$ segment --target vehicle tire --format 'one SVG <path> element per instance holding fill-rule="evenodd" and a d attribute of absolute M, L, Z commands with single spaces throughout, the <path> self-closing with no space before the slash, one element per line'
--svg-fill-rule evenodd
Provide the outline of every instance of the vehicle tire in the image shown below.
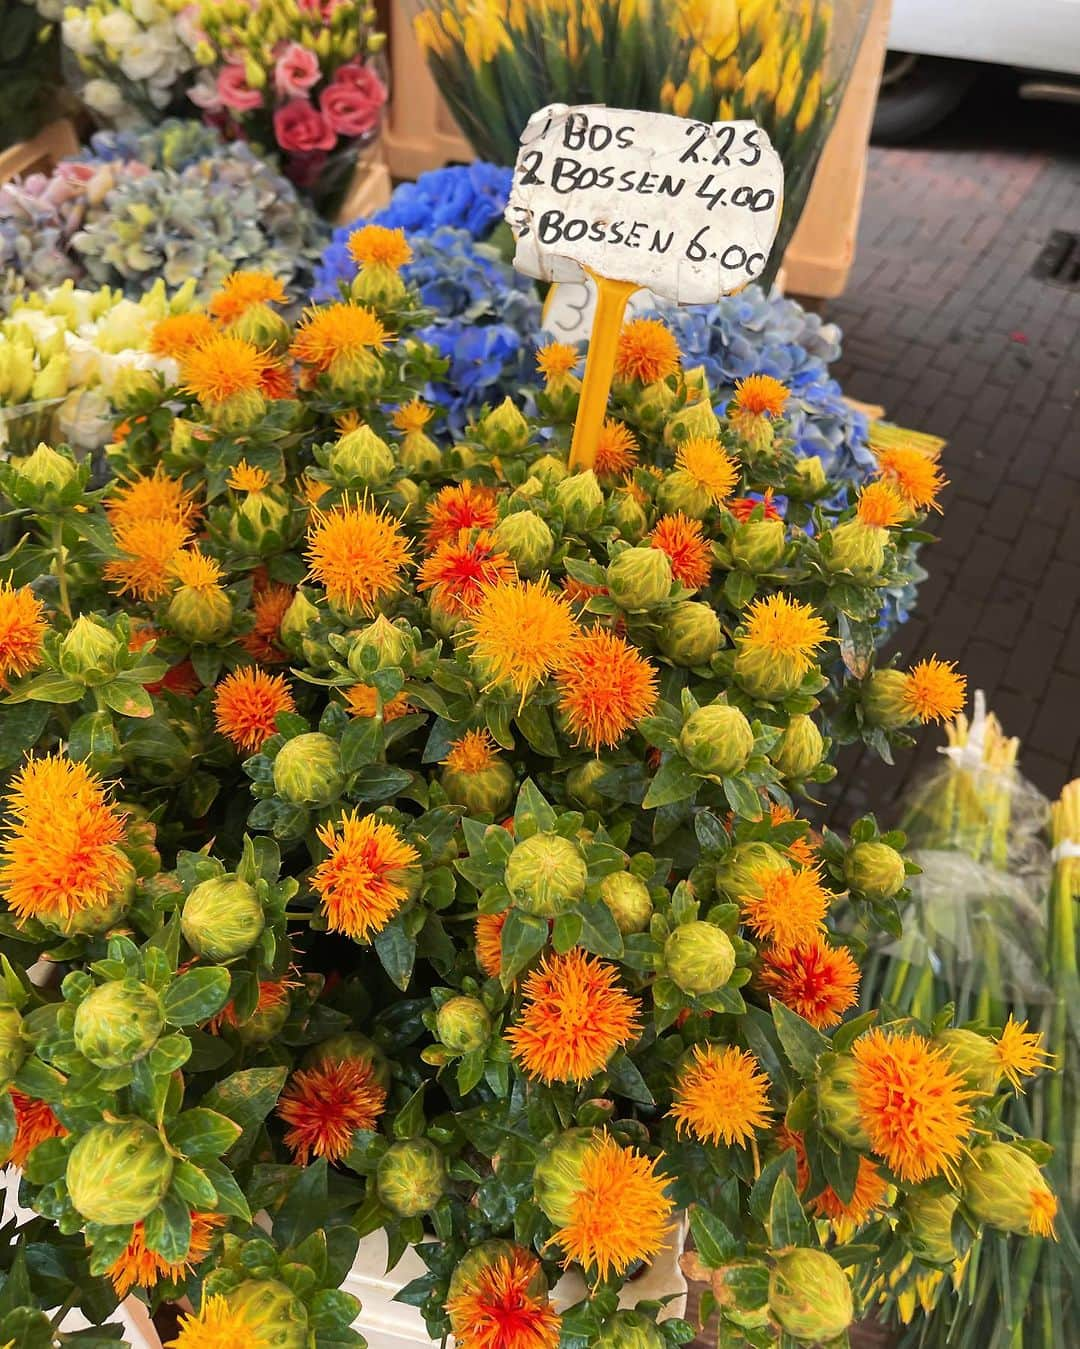
<path fill-rule="evenodd" d="M 977 67 L 969 63 L 934 57 L 889 51 L 887 55 L 873 121 L 872 140 L 880 144 L 901 144 L 917 138 L 942 122 L 960 103 L 976 78 Z"/>

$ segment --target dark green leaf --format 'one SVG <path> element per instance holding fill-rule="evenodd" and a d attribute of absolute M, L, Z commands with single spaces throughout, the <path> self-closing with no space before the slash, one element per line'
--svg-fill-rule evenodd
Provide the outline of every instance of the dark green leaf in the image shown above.
<path fill-rule="evenodd" d="M 623 939 L 611 911 L 603 901 L 582 901 L 578 906 L 578 912 L 582 920 L 580 943 L 585 949 L 595 954 L 618 959 L 623 953 Z"/>
<path fill-rule="evenodd" d="M 373 937 L 373 945 L 387 975 L 398 988 L 405 990 L 410 982 L 416 953 L 416 939 L 408 935 L 401 919 L 397 918 L 387 925 Z"/>
<path fill-rule="evenodd" d="M 191 969 L 175 979 L 166 990 L 162 1000 L 166 1019 L 174 1025 L 189 1025 L 205 1021 L 222 1009 L 228 999 L 231 981 L 229 971 L 222 966 Z"/>
<path fill-rule="evenodd" d="M 744 777 L 724 777 L 723 782 L 724 793 L 732 809 L 736 815 L 748 820 L 754 821 L 762 819 L 762 803 L 757 789 Z"/>
<path fill-rule="evenodd" d="M 734 1236 L 720 1218 L 699 1204 L 693 1204 L 689 1210 L 689 1220 L 695 1246 L 704 1264 L 711 1269 L 721 1268 L 739 1250 L 739 1244 Z"/>
<path fill-rule="evenodd" d="M 817 1058 L 831 1047 L 829 1041 L 817 1030 L 801 1017 L 776 999 L 771 999 L 772 1016 L 780 1042 L 793 1068 L 803 1080 L 810 1080 L 815 1076 Z"/>
<path fill-rule="evenodd" d="M 222 1113 L 246 1129 L 260 1124 L 275 1106 L 288 1074 L 288 1069 L 283 1066 L 271 1068 L 256 1068 L 238 1071 L 213 1086 L 203 1099 L 202 1105 L 205 1109 Z"/>
<path fill-rule="evenodd" d="M 642 804 L 644 809 L 654 809 L 693 797 L 701 785 L 701 780 L 693 774 L 685 761 L 676 755 L 667 759 L 662 765 L 651 782 Z"/>
<path fill-rule="evenodd" d="M 173 1147 L 186 1156 L 202 1161 L 225 1153 L 241 1135 L 241 1124 L 221 1113 L 202 1107 L 184 1111 L 168 1128 L 168 1138 Z"/>
<path fill-rule="evenodd" d="M 524 913 L 517 909 L 510 909 L 500 934 L 502 957 L 501 977 L 504 985 L 508 985 L 517 974 L 528 965 L 538 951 L 542 949 L 548 939 L 548 926 L 546 920 Z"/>
<path fill-rule="evenodd" d="M 770 1242 L 775 1251 L 795 1246 L 806 1246 L 812 1244 L 810 1226 L 790 1177 L 785 1170 L 778 1176 L 770 1201 L 768 1226 Z"/>

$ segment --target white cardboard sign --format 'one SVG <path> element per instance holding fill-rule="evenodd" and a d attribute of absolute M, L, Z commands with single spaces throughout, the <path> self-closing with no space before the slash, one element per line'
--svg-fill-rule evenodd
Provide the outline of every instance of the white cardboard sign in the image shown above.
<path fill-rule="evenodd" d="M 679 304 L 710 303 L 747 285 L 763 272 L 779 224 L 783 193 L 783 167 L 765 132 L 752 121 L 704 123 L 665 114 L 553 103 L 534 114 L 523 132 L 506 217 L 516 238 L 515 266 L 525 274 L 546 281 L 582 281 L 581 267 L 613 279 L 635 282 Z"/>

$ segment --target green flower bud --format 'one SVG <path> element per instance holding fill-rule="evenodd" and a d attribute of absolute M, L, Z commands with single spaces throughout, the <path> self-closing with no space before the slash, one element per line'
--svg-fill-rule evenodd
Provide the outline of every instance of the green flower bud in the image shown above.
<path fill-rule="evenodd" d="M 107 932 L 118 924 L 134 898 L 136 883 L 134 868 L 128 868 L 123 880 L 117 887 L 114 895 L 103 904 L 89 907 L 72 913 L 63 919 L 49 918 L 47 925 L 67 937 L 82 935 L 99 935 Z"/>
<path fill-rule="evenodd" d="M 569 470 L 564 459 L 548 452 L 536 460 L 529 466 L 529 476 L 538 478 L 546 486 L 554 486 L 560 482 L 568 476 Z"/>
<path fill-rule="evenodd" d="M 206 445 L 206 430 L 201 424 L 177 416 L 171 423 L 167 463 L 172 471 L 177 472 L 201 468 L 204 460 Z"/>
<path fill-rule="evenodd" d="M 383 669 L 408 666 L 415 651 L 415 641 L 409 628 L 391 622 L 380 613 L 374 621 L 357 632 L 348 654 L 348 665 L 353 674 L 362 677 Z"/>
<path fill-rule="evenodd" d="M 788 485 L 788 494 L 802 499 L 811 500 L 823 495 L 828 485 L 828 479 L 822 461 L 818 455 L 798 459 L 795 466 L 796 482 Z"/>
<path fill-rule="evenodd" d="M 744 896 L 753 894 L 757 884 L 756 877 L 766 873 L 772 873 L 790 870 L 790 866 L 785 856 L 774 846 L 764 842 L 753 841 L 736 844 L 726 855 L 716 869 L 715 880 L 717 889 L 730 900 L 737 901 Z"/>
<path fill-rule="evenodd" d="M 398 459 L 401 465 L 408 473 L 423 477 L 427 477 L 437 472 L 442 466 L 442 452 L 436 442 L 429 437 L 423 430 L 414 430 L 408 432 L 401 441 L 398 452 Z M 400 491 L 401 485 L 400 480 L 397 486 Z"/>
<path fill-rule="evenodd" d="M 248 432 L 266 415 L 267 401 L 263 393 L 255 388 L 238 392 L 221 401 L 205 407 L 209 419 L 218 430 L 228 433 Z"/>
<path fill-rule="evenodd" d="M 248 1343 L 272 1346 L 276 1349 L 308 1349 L 313 1340 L 305 1304 L 286 1285 L 274 1279 L 246 1279 L 225 1295 L 228 1308 L 242 1318 L 245 1337 Z"/>
<path fill-rule="evenodd" d="M 291 1012 L 291 1001 L 286 988 L 284 996 L 279 999 L 261 1007 L 257 1007 L 248 1019 L 234 1026 L 234 1033 L 243 1044 L 256 1045 L 268 1044 L 276 1039 L 289 1019 Z"/>
<path fill-rule="evenodd" d="M 655 1321 L 643 1313 L 636 1310 L 620 1310 L 613 1313 L 605 1322 L 600 1332 L 591 1342 L 591 1349 L 664 1349 L 666 1342 Z"/>
<path fill-rule="evenodd" d="M 181 930 L 187 943 L 195 953 L 213 961 L 229 961 L 245 953 L 256 944 L 265 926 L 264 911 L 254 888 L 245 881 L 227 875 L 204 881 L 194 887 L 185 901 L 181 916 Z"/>
<path fill-rule="evenodd" d="M 674 469 L 666 474 L 657 488 L 656 502 L 664 513 L 680 512 L 696 520 L 703 520 L 712 508 L 712 497 L 685 469 Z"/>
<path fill-rule="evenodd" d="M 493 755 L 487 764 L 474 770 L 449 765 L 443 768 L 440 781 L 450 801 L 465 807 L 470 815 L 488 814 L 499 817 L 507 810 L 513 798 L 516 782 L 514 771 L 505 760 Z"/>
<path fill-rule="evenodd" d="M 778 702 L 788 697 L 800 687 L 806 672 L 803 663 L 797 658 L 770 651 L 762 647 L 746 645 L 742 638 L 737 637 L 734 674 L 744 691 L 753 698 L 769 702 Z"/>
<path fill-rule="evenodd" d="M 611 771 L 612 766 L 601 759 L 593 758 L 571 769 L 566 778 L 566 790 L 569 797 L 588 809 L 602 811 L 610 801 L 594 788 L 594 783 Z"/>
<path fill-rule="evenodd" d="M 844 864 L 844 876 L 849 887 L 867 899 L 879 901 L 891 898 L 904 886 L 906 878 L 903 857 L 895 849 L 880 841 L 866 841 L 853 845 L 846 854 Z"/>
<path fill-rule="evenodd" d="M 828 554 L 823 556 L 823 564 L 830 573 L 849 572 L 856 580 L 869 581 L 878 576 L 884 565 L 886 543 L 888 539 L 888 531 L 874 526 L 867 526 L 857 519 L 852 519 L 835 527 L 828 536 L 832 545 Z"/>
<path fill-rule="evenodd" d="M 389 1060 L 378 1045 L 360 1032 L 348 1031 L 329 1038 L 312 1047 L 304 1057 L 304 1067 L 312 1067 L 327 1062 L 339 1062 L 351 1059 L 359 1060 L 369 1065 L 376 1080 L 385 1088 L 389 1087 L 391 1079 L 391 1069 Z"/>
<path fill-rule="evenodd" d="M 687 668 L 705 666 L 724 641 L 720 621 L 713 607 L 703 602 L 683 601 L 664 612 L 657 634 L 657 643 L 661 652 L 675 664 Z"/>
<path fill-rule="evenodd" d="M 492 1027 L 491 1017 L 483 1003 L 475 997 L 460 995 L 448 999 L 436 1012 L 436 1027 L 438 1038 L 445 1047 L 455 1053 L 467 1053 L 485 1046 L 490 1036 Z"/>
<path fill-rule="evenodd" d="M 874 671 L 863 693 L 862 704 L 866 719 L 871 725 L 889 729 L 897 729 L 908 725 L 916 719 L 907 700 L 909 676 L 900 670 L 888 668 Z"/>
<path fill-rule="evenodd" d="M 669 448 L 674 449 L 685 440 L 700 438 L 714 439 L 718 437 L 721 429 L 720 422 L 708 398 L 702 398 L 687 405 L 667 419 L 663 433 L 664 442 Z"/>
<path fill-rule="evenodd" d="M 600 898 L 612 913 L 619 931 L 624 935 L 645 931 L 649 925 L 653 910 L 653 905 L 648 886 L 638 877 L 627 871 L 607 874 L 600 882 Z"/>
<path fill-rule="evenodd" d="M 797 1339 L 817 1343 L 833 1340 L 843 1334 L 855 1318 L 851 1285 L 842 1268 L 832 1256 L 818 1249 L 796 1248 L 778 1256 L 769 1278 L 769 1307 L 772 1315 L 786 1333 Z"/>
<path fill-rule="evenodd" d="M 418 484 L 411 478 L 398 478 L 394 486 L 394 495 L 403 503 L 399 506 L 395 504 L 394 509 L 401 519 L 408 519 L 414 515 L 420 502 L 421 496 L 421 490 Z"/>
<path fill-rule="evenodd" d="M 554 551 L 555 543 L 551 529 L 543 518 L 532 510 L 514 511 L 502 519 L 493 531 L 497 547 L 508 554 L 523 577 L 534 577 L 547 567 Z"/>
<path fill-rule="evenodd" d="M 842 1142 L 853 1148 L 864 1150 L 869 1149 L 869 1139 L 864 1128 L 853 1086 L 857 1075 L 857 1066 L 853 1058 L 839 1056 L 819 1073 L 817 1087 L 818 1117 L 823 1128 Z"/>
<path fill-rule="evenodd" d="M 267 556 L 282 551 L 288 536 L 288 527 L 291 511 L 287 498 L 279 490 L 248 491 L 234 506 L 229 520 L 228 535 L 230 546 L 238 552 L 250 555 Z"/>
<path fill-rule="evenodd" d="M 60 644 L 60 666 L 65 675 L 88 685 L 104 684 L 116 675 L 118 656 L 125 651 L 125 643 L 105 625 L 93 618 L 82 614 L 75 622 Z"/>
<path fill-rule="evenodd" d="M 388 445 L 366 424 L 343 435 L 330 451 L 327 463 L 330 472 L 338 485 L 345 488 L 366 487 L 382 487 L 389 479 L 395 467 L 394 457 Z"/>
<path fill-rule="evenodd" d="M 342 352 L 331 361 L 326 373 L 327 381 L 331 390 L 340 395 L 347 401 L 359 401 L 377 394 L 384 382 L 385 374 L 382 358 L 378 352 L 370 348 L 357 348 Z"/>
<path fill-rule="evenodd" d="M 723 703 L 713 703 L 694 711 L 684 725 L 679 737 L 679 751 L 697 773 L 720 777 L 736 775 L 745 768 L 754 748 L 754 736 L 749 722 L 739 709 Z"/>
<path fill-rule="evenodd" d="M 956 1249 L 951 1235 L 953 1218 L 959 1205 L 959 1196 L 949 1192 L 938 1194 L 917 1190 L 904 1197 L 903 1212 L 908 1222 L 908 1243 L 913 1253 L 921 1260 L 929 1264 L 950 1265 L 956 1260 Z"/>
<path fill-rule="evenodd" d="M 21 503 L 48 510 L 67 503 L 68 488 L 73 488 L 79 470 L 72 459 L 59 453 L 44 443 L 40 443 L 32 454 L 22 459 L 12 461 L 14 495 Z"/>
<path fill-rule="evenodd" d="M 604 495 L 594 472 L 590 469 L 569 475 L 555 486 L 554 495 L 556 503 L 563 513 L 566 529 L 571 532 L 582 533 L 599 521 L 604 504 Z"/>
<path fill-rule="evenodd" d="M 272 349 L 283 353 L 287 348 L 293 332 L 288 322 L 267 303 L 260 302 L 251 305 L 226 328 L 227 333 L 255 346 L 262 351 Z"/>
<path fill-rule="evenodd" d="M 475 437 L 485 448 L 498 455 L 511 455 L 523 451 L 528 444 L 530 435 L 528 422 L 508 395 L 500 405 L 481 418 L 475 429 Z"/>
<path fill-rule="evenodd" d="M 22 1017 L 16 1008 L 9 1005 L 0 1007 L 0 1088 L 10 1082 L 29 1053 L 30 1045 L 22 1038 Z"/>
<path fill-rule="evenodd" d="M 717 991 L 728 982 L 735 968 L 735 953 L 730 938 L 722 929 L 706 921 L 696 920 L 675 928 L 666 939 L 664 947 L 664 970 L 682 991 L 692 996 L 701 996 Z"/>
<path fill-rule="evenodd" d="M 946 1050 L 953 1069 L 963 1077 L 968 1088 L 981 1094 L 994 1094 L 1001 1081 L 1003 1073 L 1000 1059 L 991 1040 L 975 1032 L 959 1028 L 952 1028 L 941 1032 L 935 1038 L 935 1042 Z"/>
<path fill-rule="evenodd" d="M 784 520 L 778 519 L 760 519 L 737 524 L 733 533 L 730 544 L 731 555 L 736 564 L 755 574 L 771 571 L 781 563 L 787 549 Z"/>
<path fill-rule="evenodd" d="M 383 1204 L 399 1217 L 412 1217 L 434 1208 L 444 1192 L 446 1183 L 446 1166 L 441 1152 L 433 1142 L 423 1137 L 393 1143 L 378 1163 L 376 1178 L 377 1193 Z"/>
<path fill-rule="evenodd" d="M 110 392 L 111 401 L 116 408 L 123 410 L 130 408 L 137 403 L 139 399 L 148 394 L 156 393 L 161 387 L 158 378 L 153 372 L 129 366 L 121 369 L 113 380 Z"/>
<path fill-rule="evenodd" d="M 602 1136 L 597 1130 L 574 1128 L 561 1133 L 551 1146 L 545 1148 L 534 1170 L 533 1187 L 535 1201 L 549 1220 L 557 1227 L 563 1227 L 570 1221 L 574 1201 L 580 1188 L 580 1175 L 581 1165 L 587 1152 Z"/>
<path fill-rule="evenodd" d="M 659 380 L 644 386 L 638 386 L 633 383 L 621 381 L 616 382 L 628 396 L 629 403 L 641 427 L 648 431 L 657 432 L 669 419 L 678 396 L 677 392 L 667 380 Z"/>
<path fill-rule="evenodd" d="M 326 735 L 316 732 L 302 734 L 284 744 L 274 760 L 273 773 L 274 788 L 278 796 L 291 804 L 313 808 L 330 805 L 340 797 L 345 781 L 338 743 Z"/>
<path fill-rule="evenodd" d="M 531 914 L 551 918 L 583 898 L 587 881 L 587 866 L 581 851 L 572 841 L 552 832 L 539 832 L 517 844 L 506 862 L 505 883 L 516 905 Z"/>
<path fill-rule="evenodd" d="M 673 579 L 670 561 L 662 550 L 646 546 L 635 546 L 622 551 L 609 563 L 606 573 L 606 583 L 611 596 L 621 608 L 628 610 L 646 610 L 655 608 L 665 603 L 669 596 Z"/>
<path fill-rule="evenodd" d="M 301 640 L 320 619 L 320 611 L 308 598 L 303 589 L 297 589 L 291 602 L 282 619 L 279 630 L 279 636 L 283 644 L 295 655 L 302 654 Z"/>
<path fill-rule="evenodd" d="M 124 1122 L 108 1122 L 95 1125 L 76 1142 L 67 1159 L 66 1182 L 72 1205 L 86 1221 L 112 1226 L 128 1225 L 145 1219 L 164 1199 L 172 1179 L 173 1159 L 155 1129 L 145 1121 L 134 1119 Z"/>
<path fill-rule="evenodd" d="M 79 1004 L 75 1014 L 73 1032 L 76 1049 L 95 1066 L 106 1069 L 124 1067 L 145 1057 L 155 1045 L 164 1028 L 165 1022 L 161 1001 L 154 989 L 138 980 L 129 978 L 100 985 L 89 992 Z"/>
<path fill-rule="evenodd" d="M 369 263 L 364 266 L 350 284 L 350 290 L 353 300 L 379 312 L 400 307 L 408 297 L 408 288 L 398 270 L 385 264 Z"/>
<path fill-rule="evenodd" d="M 1052 1237 L 1057 1200 L 1048 1186 L 1038 1165 L 1025 1151 L 1005 1143 L 991 1142 L 972 1151 L 961 1166 L 960 1176 L 964 1203 L 975 1219 L 1005 1232 Z"/>
<path fill-rule="evenodd" d="M 645 535 L 648 525 L 648 518 L 642 505 L 631 492 L 619 490 L 613 496 L 609 510 L 609 517 L 622 539 L 632 543 L 640 541 Z"/>
<path fill-rule="evenodd" d="M 824 740 L 820 731 L 810 716 L 801 713 L 791 716 L 782 736 L 769 753 L 769 757 L 777 769 L 784 777 L 798 781 L 804 779 L 821 763 L 825 751 Z"/>
<path fill-rule="evenodd" d="M 220 586 L 195 586 L 180 585 L 174 593 L 166 610 L 165 619 L 167 626 L 182 639 L 190 643 L 213 643 L 225 637 L 232 629 L 233 613 L 230 598 Z"/>

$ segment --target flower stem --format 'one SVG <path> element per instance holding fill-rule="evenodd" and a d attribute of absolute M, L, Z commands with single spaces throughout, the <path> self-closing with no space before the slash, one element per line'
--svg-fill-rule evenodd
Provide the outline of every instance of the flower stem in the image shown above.
<path fill-rule="evenodd" d="M 65 563 L 65 551 L 63 543 L 63 520 L 58 516 L 52 523 L 51 538 L 54 556 L 54 567 L 58 582 L 60 607 L 66 618 L 70 621 L 72 617 Z"/>

